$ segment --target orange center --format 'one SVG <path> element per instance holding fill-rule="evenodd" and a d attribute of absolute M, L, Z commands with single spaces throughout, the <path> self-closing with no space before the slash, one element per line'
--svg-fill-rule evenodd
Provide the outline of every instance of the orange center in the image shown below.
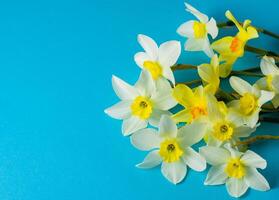
<path fill-rule="evenodd" d="M 242 44 L 241 40 L 239 40 L 236 36 L 232 41 L 232 42 L 230 46 L 231 51 L 234 52 L 236 52 L 241 46 L 241 42 Z"/>
<path fill-rule="evenodd" d="M 203 115 L 207 115 L 207 113 L 206 109 L 199 107 L 195 107 L 191 109 L 191 114 L 193 119 L 197 119 L 198 117 Z"/>

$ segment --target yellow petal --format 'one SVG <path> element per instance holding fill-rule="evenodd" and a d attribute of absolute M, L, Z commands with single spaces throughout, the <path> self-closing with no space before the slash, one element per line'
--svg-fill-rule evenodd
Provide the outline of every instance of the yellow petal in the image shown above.
<path fill-rule="evenodd" d="M 188 123 L 188 122 L 192 121 L 192 116 L 188 110 L 186 109 L 183 110 L 173 115 L 172 118 L 175 122 L 176 123 L 184 122 Z"/>
<path fill-rule="evenodd" d="M 239 31 L 243 30 L 243 28 L 238 22 L 231 12 L 228 10 L 227 10 L 225 14 L 227 18 L 233 22 L 237 27 Z"/>
<path fill-rule="evenodd" d="M 257 30 L 253 27 L 251 26 L 250 25 L 247 29 L 248 39 L 258 38 L 259 37 L 258 34 Z"/>
<path fill-rule="evenodd" d="M 173 90 L 173 96 L 179 104 L 183 105 L 185 107 L 189 107 L 194 104 L 194 95 L 191 89 L 187 86 L 183 84 L 177 84 Z"/>
<path fill-rule="evenodd" d="M 228 36 L 226 37 L 224 37 L 212 43 L 211 46 L 214 50 L 221 54 L 230 54 L 231 52 L 230 46 L 231 46 L 232 41 L 234 37 Z"/>

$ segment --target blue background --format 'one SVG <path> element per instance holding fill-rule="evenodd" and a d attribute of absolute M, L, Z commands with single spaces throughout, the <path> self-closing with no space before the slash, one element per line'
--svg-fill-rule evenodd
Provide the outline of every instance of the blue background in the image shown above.
<path fill-rule="evenodd" d="M 141 161 L 147 153 L 138 151 L 130 145 L 129 140 L 121 135 L 121 122 L 110 118 L 102 110 L 118 101 L 111 87 L 111 75 L 115 74 L 131 83 L 135 82 L 140 71 L 133 61 L 133 55 L 141 49 L 136 40 L 137 33 L 143 33 L 151 36 L 159 43 L 172 39 L 185 40 L 176 34 L 176 28 L 183 22 L 194 17 L 185 12 L 183 1 L 179 0 L 142 1 L 117 0 L 41 1 L 0 1 L 0 199 L 5 200 L 73 200 L 80 199 L 84 200 L 169 199 L 230 199 L 224 186 L 204 187 L 203 182 L 207 172 L 198 173 L 190 170 L 185 181 L 177 186 L 170 184 L 161 174 L 159 168 L 148 170 L 139 170 L 133 166 Z M 249 17 L 256 25 L 264 27 L 278 33 L 278 3 L 272 0 L 257 2 L 250 0 L 214 0 L 200 1 L 190 0 L 191 4 L 219 21 L 224 21 L 224 11 L 229 8 L 241 20 Z M 270 183 L 272 189 L 268 192 L 249 191 L 245 199 L 268 199 L 279 196 L 279 172 L 278 141 L 269 141 L 253 145 L 254 149 L 268 161 L 268 168 L 262 172 Z M 194 64 L 208 62 L 208 58 L 201 53 L 182 52 L 179 62 Z M 278 41 L 264 37 L 250 43 L 278 51 Z M 258 65 L 259 61 L 254 55 L 248 55 L 237 64 L 236 68 L 244 67 Z M 258 129 L 257 134 L 277 134 L 278 126 L 266 124 Z M 180 72 L 176 73 L 177 80 L 182 81 L 193 79 L 190 73 L 196 76 L 196 72 Z M 235 34 L 232 30 L 226 34 Z"/>

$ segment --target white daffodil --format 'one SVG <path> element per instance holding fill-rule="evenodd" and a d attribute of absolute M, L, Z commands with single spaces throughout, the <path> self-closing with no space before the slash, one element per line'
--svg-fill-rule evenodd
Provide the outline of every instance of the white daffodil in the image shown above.
<path fill-rule="evenodd" d="M 162 163 L 161 167 L 161 171 L 165 178 L 171 182 L 175 184 L 181 182 L 184 178 L 186 174 L 187 170 L 187 166 L 197 171 L 203 171 L 206 167 L 206 160 L 190 147 L 190 146 L 196 143 L 201 140 L 204 135 L 206 125 L 204 123 L 200 123 L 196 122 L 189 125 L 186 125 L 178 130 L 176 124 L 169 116 L 163 115 L 160 121 L 159 128 L 159 132 L 153 129 L 148 128 L 139 131 L 135 133 L 131 136 L 131 142 L 134 146 L 140 150 L 147 151 L 151 151 L 145 158 L 142 163 L 138 164 L 137 167 L 145 169 L 152 168 Z"/>
<path fill-rule="evenodd" d="M 244 153 L 237 151 L 226 145 L 225 148 L 221 148 L 209 146 L 207 146 L 200 148 L 200 152 L 205 158 L 208 163 L 212 166 L 208 173 L 207 177 L 204 183 L 206 185 L 217 185 L 226 184 L 226 187 L 229 194 L 234 197 L 240 197 L 247 191 L 248 187 L 261 191 L 266 191 L 270 189 L 270 187 L 266 179 L 258 172 L 256 168 L 265 169 L 267 164 L 265 160 L 257 154 L 249 150 Z"/>
<path fill-rule="evenodd" d="M 187 11 L 194 15 L 199 21 L 193 20 L 188 21 L 184 23 L 177 29 L 177 33 L 182 36 L 188 38 L 185 44 L 185 50 L 192 51 L 203 51 L 205 52 L 207 56 L 212 57 L 213 55 L 213 51 L 211 47 L 210 48 L 210 43 L 208 38 L 208 34 L 210 34 L 213 39 L 217 37 L 218 33 L 218 28 L 216 24 L 216 22 L 214 18 L 208 19 L 208 16 L 200 12 L 190 5 L 186 3 L 185 2 L 186 7 L 186 11 Z"/>
<path fill-rule="evenodd" d="M 145 128 L 149 123 L 154 126 L 158 126 L 159 121 L 162 114 L 172 114 L 167 110 L 173 107 L 177 104 L 172 95 L 172 89 L 170 85 L 167 81 L 159 81 L 156 89 L 155 84 L 148 72 L 144 70 L 141 74 L 135 86 L 132 86 L 115 76 L 112 77 L 112 85 L 114 90 L 116 94 L 121 100 L 120 102 L 105 110 L 105 113 L 114 118 L 123 120 L 122 128 L 122 132 L 125 136 L 129 135 L 137 130 Z"/>
<path fill-rule="evenodd" d="M 239 138 L 243 137 L 247 137 L 253 132 L 256 130 L 256 126 L 255 128 L 251 128 L 245 125 L 243 125 L 242 121 L 231 112 L 224 103 L 225 102 L 218 102 L 214 95 L 209 95 L 208 98 L 208 126 L 207 133 L 205 137 L 205 140 L 209 146 L 219 146 L 227 142 L 229 142 L 233 144 L 237 141 L 239 141 Z"/>
<path fill-rule="evenodd" d="M 242 120 L 242 122 L 252 128 L 256 125 L 259 118 L 259 113 L 263 104 L 271 100 L 274 96 L 274 92 L 271 92 L 263 90 L 259 90 L 257 86 L 255 85 L 251 85 L 243 79 L 234 76 L 230 78 L 230 84 L 235 91 L 241 96 L 239 100 L 233 100 L 233 101 L 229 103 L 229 106 L 232 111 L 235 115 L 235 117 L 237 117 Z"/>
<path fill-rule="evenodd" d="M 145 69 L 152 75 L 153 81 L 154 79 L 156 83 L 159 79 L 165 78 L 169 80 L 174 84 L 175 84 L 175 80 L 171 67 L 175 64 L 179 57 L 181 52 L 181 46 L 179 41 L 168 41 L 160 45 L 159 47 L 153 39 L 145 35 L 139 34 L 138 37 L 138 41 L 142 47 L 145 51 L 146 52 L 139 52 L 135 54 L 134 58 L 137 65 L 143 69 Z"/>
<path fill-rule="evenodd" d="M 264 56 L 261 61 L 260 66 L 262 72 L 265 76 L 257 81 L 256 85 L 261 89 L 274 92 L 275 94 L 274 98 L 271 101 L 274 107 L 277 108 L 279 107 L 279 68 L 276 66 L 274 58 L 270 57 Z"/>

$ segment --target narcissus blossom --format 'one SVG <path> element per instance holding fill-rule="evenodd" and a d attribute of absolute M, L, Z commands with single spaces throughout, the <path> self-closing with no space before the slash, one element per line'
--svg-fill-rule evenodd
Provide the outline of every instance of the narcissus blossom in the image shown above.
<path fill-rule="evenodd" d="M 206 85 L 205 87 L 205 91 L 208 93 L 215 94 L 219 88 L 220 81 L 219 76 L 219 65 L 218 56 L 215 54 L 211 59 L 211 60 L 210 64 L 202 64 L 198 66 L 198 73 L 201 78 Z"/>
<path fill-rule="evenodd" d="M 169 80 L 175 85 L 175 81 L 173 73 L 171 69 L 171 65 L 172 67 L 176 62 L 181 52 L 181 46 L 179 41 L 171 40 L 173 41 L 168 41 L 160 45 L 159 47 L 153 39 L 145 35 L 139 34 L 138 37 L 138 41 L 142 47 L 145 51 L 146 52 L 140 52 L 135 54 L 134 58 L 137 65 L 143 69 L 147 70 L 155 81 L 165 78 Z"/>
<path fill-rule="evenodd" d="M 177 122 L 185 122 L 190 123 L 194 121 L 202 118 L 208 114 L 207 107 L 207 95 L 205 92 L 204 87 L 200 86 L 192 90 L 192 89 L 187 86 L 183 84 L 179 84 L 174 88 L 173 93 L 173 95 L 177 102 L 182 105 L 185 109 L 173 115 L 173 119 Z"/>
<path fill-rule="evenodd" d="M 168 82 L 162 80 L 158 82 L 156 89 L 155 84 L 150 75 L 145 69 L 141 74 L 135 86 L 132 86 L 127 83 L 119 78 L 115 76 L 112 77 L 112 85 L 114 90 L 116 94 L 121 100 L 120 102 L 105 110 L 105 113 L 116 119 L 120 119 L 123 120 L 122 129 L 122 133 L 126 136 L 131 134 L 136 131 L 147 127 L 148 123 L 157 127 L 162 114 L 171 114 L 168 110 L 176 105 L 177 103 L 172 96 L 172 89 Z"/>
<path fill-rule="evenodd" d="M 185 50 L 190 51 L 203 51 L 205 52 L 207 56 L 212 57 L 213 55 L 213 51 L 210 46 L 210 43 L 208 38 L 208 34 L 210 34 L 213 39 L 217 37 L 218 33 L 218 29 L 214 18 L 208 19 L 208 16 L 200 12 L 189 4 L 185 3 L 186 8 L 186 12 L 187 11 L 194 15 L 199 21 L 195 20 L 191 20 L 184 23 L 176 30 L 178 34 L 187 38 L 187 40 L 185 44 Z"/>
<path fill-rule="evenodd" d="M 261 191 L 266 191 L 270 189 L 270 187 L 267 181 L 257 170 L 256 168 L 265 169 L 267 164 L 265 160 L 257 154 L 249 150 L 244 153 L 238 151 L 232 148 L 228 144 L 223 148 L 213 147 L 209 146 L 201 147 L 200 150 L 201 155 L 203 155 L 208 163 L 212 166 L 208 173 L 207 177 L 204 183 L 206 185 L 217 185 L 226 184 L 226 187 L 229 194 L 234 197 L 240 197 L 246 192 L 249 187 Z"/>
<path fill-rule="evenodd" d="M 255 126 L 258 121 L 259 117 L 259 113 L 261 110 L 261 106 L 265 103 L 269 101 L 274 97 L 274 93 L 272 92 L 267 91 L 263 90 L 259 90 L 256 85 L 251 85 L 246 81 L 240 78 L 233 76 L 229 79 L 231 87 L 241 96 L 239 100 L 234 100 L 229 103 L 229 106 L 231 110 L 231 112 L 233 112 L 235 116 L 242 120 L 243 124 L 245 124 L 252 128 L 255 127 Z"/>
<path fill-rule="evenodd" d="M 205 139 L 208 145 L 213 146 L 219 146 L 223 144 L 228 142 L 234 144 L 240 139 L 238 138 L 246 137 L 251 136 L 249 135 L 257 129 L 255 128 L 251 128 L 243 124 L 242 120 L 236 116 L 232 110 L 228 109 L 224 102 L 218 102 L 216 98 L 212 95 L 208 95 L 208 116 L 207 120 L 208 124 Z"/>
<path fill-rule="evenodd" d="M 248 20 L 245 20 L 243 24 L 244 25 L 240 25 L 238 21 L 235 18 L 230 11 L 226 11 L 225 16 L 235 24 L 239 32 L 234 37 L 228 36 L 222 38 L 212 43 L 211 47 L 220 54 L 219 59 L 222 63 L 220 66 L 220 73 L 221 77 L 227 77 L 230 73 L 233 65 L 238 58 L 243 56 L 244 52 L 244 48 L 248 40 L 250 40 L 258 37 L 258 34 L 256 29 L 250 25 L 252 21 Z"/>
<path fill-rule="evenodd" d="M 256 84 L 259 88 L 265 90 L 274 92 L 275 94 L 274 98 L 271 101 L 274 107 L 277 108 L 279 107 L 279 68 L 276 66 L 274 58 L 265 56 L 261 59 L 260 67 L 262 72 L 265 76 L 257 81 Z"/>
<path fill-rule="evenodd" d="M 194 170 L 199 171 L 203 171 L 206 167 L 206 160 L 190 147 L 200 141 L 203 137 L 205 131 L 206 125 L 203 123 L 193 123 L 189 125 L 184 126 L 178 129 L 174 121 L 169 117 L 171 116 L 163 115 L 160 121 L 159 127 L 159 131 L 149 128 L 138 131 L 131 136 L 131 142 L 134 146 L 140 150 L 146 151 L 150 151 L 143 161 L 143 162 L 136 166 L 140 168 L 147 169 L 152 168 L 161 164 L 161 171 L 165 178 L 171 182 L 176 184 L 182 181 L 186 175 L 188 166 Z"/>

